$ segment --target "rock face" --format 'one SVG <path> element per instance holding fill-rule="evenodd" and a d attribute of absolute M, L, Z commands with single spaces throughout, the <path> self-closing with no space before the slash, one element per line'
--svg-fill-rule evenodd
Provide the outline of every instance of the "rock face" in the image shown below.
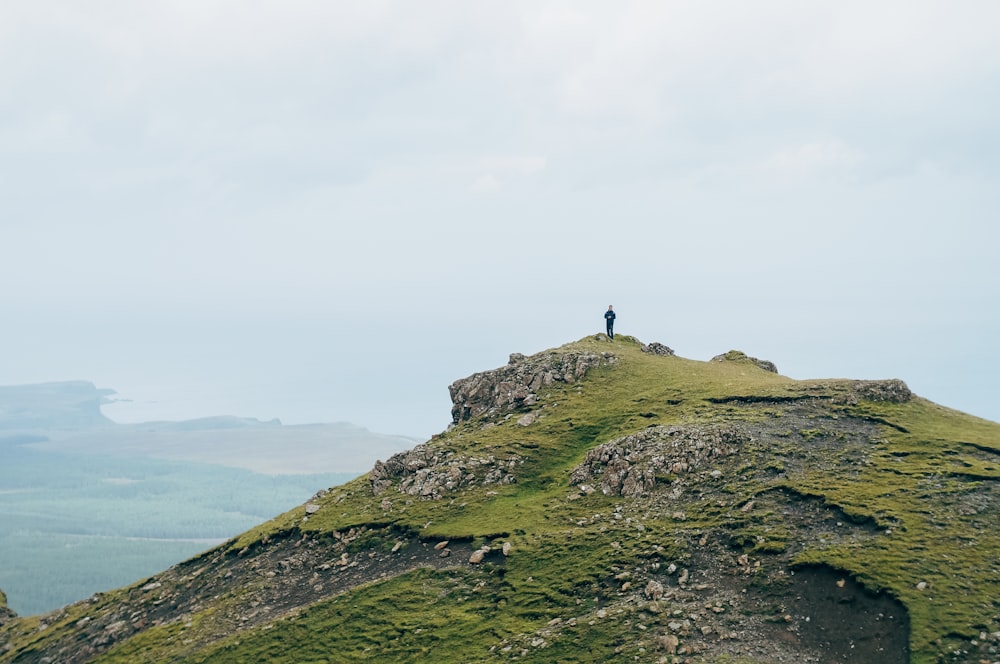
<path fill-rule="evenodd" d="M 614 364 L 617 358 L 611 353 L 550 352 L 533 356 L 529 358 L 519 353 L 511 354 L 507 366 L 497 369 L 478 373 L 455 382 L 448 388 L 453 402 L 452 417 L 455 424 L 481 416 L 493 416 L 510 412 L 537 403 L 537 390 L 554 383 L 572 383 L 582 378 L 592 368 Z"/>
<path fill-rule="evenodd" d="M 515 469 L 524 462 L 522 458 L 514 453 L 503 458 L 487 455 L 477 457 L 458 455 L 453 452 L 433 449 L 428 444 L 422 444 L 409 451 L 394 455 L 384 462 L 378 460 L 368 476 L 373 495 L 379 495 L 394 487 L 401 493 L 427 499 L 439 500 L 446 494 L 462 488 L 486 485 L 505 485 L 516 483 Z"/>
<path fill-rule="evenodd" d="M 752 357 L 747 355 L 741 351 L 735 350 L 731 350 L 723 354 L 718 355 L 712 358 L 712 361 L 719 362 L 724 362 L 726 361 L 751 363 L 760 368 L 766 371 L 774 373 L 778 373 L 776 366 L 773 362 Z"/>
<path fill-rule="evenodd" d="M 647 495 L 655 486 L 657 475 L 680 475 L 697 470 L 713 460 L 737 453 L 743 445 L 751 440 L 750 435 L 739 427 L 724 424 L 723 426 L 656 426 L 614 440 L 591 449 L 583 462 L 572 471 L 570 478 L 572 485 L 596 481 L 604 495 L 635 497 Z"/>
<path fill-rule="evenodd" d="M 17 617 L 15 612 L 8 608 L 6 594 L 0 589 L 0 624 Z"/>

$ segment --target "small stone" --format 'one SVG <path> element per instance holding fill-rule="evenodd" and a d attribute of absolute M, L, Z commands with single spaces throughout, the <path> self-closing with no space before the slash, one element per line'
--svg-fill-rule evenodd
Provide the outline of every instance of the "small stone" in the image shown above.
<path fill-rule="evenodd" d="M 512 544 L 508 541 L 503 543 L 501 550 L 504 557 L 509 556 L 512 549 Z"/>
<path fill-rule="evenodd" d="M 307 515 L 314 514 L 320 510 L 320 506 L 314 503 L 307 503 L 305 507 L 305 511 Z"/>
<path fill-rule="evenodd" d="M 925 590 L 928 586 L 927 582 L 922 581 L 916 584 L 916 589 L 920 590 L 921 591 Z"/>
<path fill-rule="evenodd" d="M 485 555 L 484 551 L 480 549 L 475 551 L 471 554 L 469 559 L 469 563 L 473 564 L 477 564 L 481 563 L 484 559 Z"/>
<path fill-rule="evenodd" d="M 440 550 L 448 546 L 449 542 L 448 540 L 438 542 L 435 546 L 435 550 Z"/>
<path fill-rule="evenodd" d="M 669 634 L 658 637 L 657 641 L 660 646 L 669 653 L 671 654 L 675 653 L 679 644 L 679 640 L 677 636 L 672 634 Z"/>

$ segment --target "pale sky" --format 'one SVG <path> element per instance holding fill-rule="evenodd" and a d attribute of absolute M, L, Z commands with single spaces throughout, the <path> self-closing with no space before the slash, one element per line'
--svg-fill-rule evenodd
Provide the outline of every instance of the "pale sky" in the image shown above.
<path fill-rule="evenodd" d="M 903 378 L 916 393 L 950 407 L 1000 421 L 1000 228 L 1000 2 L 985 1 L 855 1 L 441 2 L 9 0 L 0 9 L 0 385 L 83 378 L 133 401 L 105 408 L 120 422 L 230 414 L 287 422 L 349 421 L 376 431 L 424 436 L 443 430 L 450 421 L 448 383 L 506 363 L 509 352 L 535 353 L 602 330 L 606 305 L 615 304 L 618 332 L 669 345 L 684 357 L 704 360 L 733 348 L 772 361 L 791 378 Z"/>

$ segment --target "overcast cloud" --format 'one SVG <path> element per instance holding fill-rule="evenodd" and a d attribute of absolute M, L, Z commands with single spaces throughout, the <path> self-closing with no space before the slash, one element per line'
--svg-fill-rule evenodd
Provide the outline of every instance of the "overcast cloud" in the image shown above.
<path fill-rule="evenodd" d="M 1000 176 L 1000 3 L 985 1 L 781 2 L 311 2 L 14 0 L 0 5 L 0 281 L 2 384 L 85 378 L 134 400 L 105 411 L 121 421 L 228 413 L 294 422 L 348 420 L 378 431 L 429 436 L 449 423 L 449 382 L 505 363 L 508 352 L 536 352 L 602 330 L 602 311 L 614 303 L 620 332 L 668 344 L 682 356 L 702 360 L 735 347 L 771 361 L 794 378 L 902 378 L 922 397 L 1000 421 L 1000 316 L 998 312 Z"/>

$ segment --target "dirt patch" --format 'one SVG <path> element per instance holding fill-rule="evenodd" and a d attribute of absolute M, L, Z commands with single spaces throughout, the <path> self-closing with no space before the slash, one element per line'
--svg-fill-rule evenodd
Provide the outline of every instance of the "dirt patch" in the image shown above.
<path fill-rule="evenodd" d="M 883 593 L 872 593 L 849 577 L 829 567 L 807 567 L 796 570 L 790 577 L 789 594 L 784 598 L 785 614 L 780 618 L 787 624 L 774 630 L 775 638 L 789 639 L 807 651 L 816 653 L 821 664 L 830 664 L 842 662 L 878 662 L 882 664 L 907 664 L 909 660 L 909 618 L 904 606 L 895 599 Z"/>

